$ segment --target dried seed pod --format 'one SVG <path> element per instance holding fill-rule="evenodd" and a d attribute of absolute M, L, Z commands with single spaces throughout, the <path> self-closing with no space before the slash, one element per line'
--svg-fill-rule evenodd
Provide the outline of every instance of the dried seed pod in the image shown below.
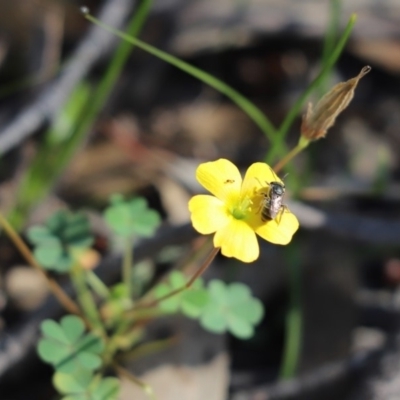
<path fill-rule="evenodd" d="M 348 106 L 354 95 L 354 91 L 360 79 L 372 70 L 370 66 L 364 66 L 357 76 L 345 82 L 342 82 L 336 85 L 326 94 L 319 100 L 314 110 L 311 103 L 308 104 L 307 112 L 303 117 L 301 128 L 301 134 L 306 140 L 311 141 L 316 140 L 325 136 L 327 131 L 334 123 L 337 116 Z"/>

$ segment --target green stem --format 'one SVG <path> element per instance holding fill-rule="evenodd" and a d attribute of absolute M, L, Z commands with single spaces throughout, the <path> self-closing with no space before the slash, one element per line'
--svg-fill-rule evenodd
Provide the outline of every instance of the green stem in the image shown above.
<path fill-rule="evenodd" d="M 286 154 L 286 156 L 282 159 L 274 166 L 273 170 L 277 173 L 289 162 L 298 154 L 308 146 L 309 142 L 301 141 L 299 141 L 299 142 L 290 152 Z"/>
<path fill-rule="evenodd" d="M 127 298 L 132 299 L 132 277 L 133 255 L 133 242 L 131 238 L 125 239 L 124 250 L 122 269 L 122 275 L 124 284 L 126 288 Z"/>
<path fill-rule="evenodd" d="M 301 299 L 301 287 L 300 266 L 298 261 L 299 257 L 290 257 L 289 264 L 290 269 L 289 271 L 290 277 L 289 281 L 290 287 L 290 307 L 286 317 L 285 340 L 282 361 L 279 375 L 280 379 L 288 379 L 293 377 L 296 372 L 300 356 L 302 333 L 302 322 Z M 292 245 L 291 252 L 296 251 Z"/>
<path fill-rule="evenodd" d="M 149 303 L 145 304 L 137 303 L 133 309 L 131 310 L 130 314 L 134 315 L 134 313 L 141 309 L 155 307 L 161 302 L 166 300 L 178 294 L 191 287 L 195 280 L 201 276 L 208 268 L 218 253 L 219 253 L 220 249 L 219 247 L 212 249 L 210 253 L 201 266 L 185 285 L 180 288 L 176 289 L 157 299 Z"/>
<path fill-rule="evenodd" d="M 46 133 L 45 139 L 40 145 L 27 173 L 23 176 L 18 189 L 16 203 L 11 211 L 10 218 L 14 226 L 21 227 L 27 214 L 32 208 L 36 204 L 47 195 L 51 188 L 87 135 L 88 131 L 103 107 L 111 92 L 129 55 L 134 48 L 123 40 L 118 46 L 103 76 L 96 89 L 92 91 L 91 87 L 83 81 L 75 89 L 71 94 L 71 100 L 65 104 L 61 113 Z M 152 0 L 142 0 L 139 5 L 137 11 L 128 23 L 127 32 L 134 36 L 138 35 L 146 19 L 152 4 Z M 58 131 L 60 122 L 65 114 L 71 122 L 62 143 L 54 143 L 53 134 Z M 62 126 L 66 125 L 64 120 Z"/>
<path fill-rule="evenodd" d="M 121 31 L 113 28 L 103 23 L 90 14 L 85 12 L 85 17 L 93 23 L 134 45 L 162 60 L 170 64 L 205 83 L 212 87 L 229 98 L 241 108 L 253 121 L 262 131 L 271 142 L 275 142 L 276 133 L 275 128 L 262 111 L 253 103 L 241 94 L 227 84 L 216 78 L 212 75 L 197 68 L 173 56 Z M 283 155 L 286 150 L 285 144 L 281 141 L 277 148 L 277 152 Z"/>
<path fill-rule="evenodd" d="M 280 152 L 282 147 L 282 143 L 295 119 L 298 115 L 306 100 L 312 92 L 325 78 L 326 74 L 328 74 L 337 61 L 341 54 L 349 38 L 356 21 L 356 16 L 354 13 L 350 18 L 350 19 L 340 39 L 331 55 L 316 78 L 312 82 L 295 103 L 289 111 L 279 128 L 272 147 L 266 159 L 266 163 L 271 163 Z"/>
<path fill-rule="evenodd" d="M 68 145 L 61 154 L 58 168 L 60 173 L 82 141 L 86 136 L 87 132 L 93 124 L 98 114 L 103 107 L 132 49 L 132 45 L 122 42 L 118 47 L 112 60 L 104 76 L 91 97 L 92 101 L 85 108 L 82 113 L 82 117 Z M 128 26 L 127 31 L 130 35 L 134 36 L 138 35 L 146 19 L 152 4 L 152 0 L 143 0 L 134 16 Z"/>
<path fill-rule="evenodd" d="M 81 306 L 84 313 L 92 328 L 97 331 L 105 337 L 106 333 L 95 302 L 85 280 L 85 275 L 83 270 L 79 265 L 75 265 L 72 269 L 70 273 L 71 280 L 75 288 L 77 295 L 78 301 Z"/>
<path fill-rule="evenodd" d="M 329 3 L 330 10 L 329 13 L 330 18 L 329 19 L 329 23 L 324 39 L 323 49 L 322 56 L 322 65 L 324 65 L 328 62 L 330 55 L 334 49 L 336 41 L 338 36 L 339 28 L 340 16 L 341 0 L 330 0 Z"/>
<path fill-rule="evenodd" d="M 52 278 L 47 275 L 47 274 L 34 257 L 31 251 L 17 232 L 4 216 L 0 212 L 0 227 L 2 228 L 26 261 L 47 280 L 49 287 L 53 294 L 64 308 L 68 311 L 73 314 L 81 315 L 79 307 L 66 293 L 58 283 Z"/>
<path fill-rule="evenodd" d="M 100 278 L 93 271 L 89 270 L 85 272 L 87 281 L 90 286 L 101 298 L 106 299 L 110 297 L 110 292 L 108 288 Z"/>
<path fill-rule="evenodd" d="M 164 350 L 176 344 L 178 340 L 178 336 L 172 336 L 174 337 L 169 337 L 165 339 L 156 340 L 142 344 L 136 348 L 128 352 L 123 353 L 122 355 L 118 357 L 118 360 L 122 362 L 132 361 Z"/>

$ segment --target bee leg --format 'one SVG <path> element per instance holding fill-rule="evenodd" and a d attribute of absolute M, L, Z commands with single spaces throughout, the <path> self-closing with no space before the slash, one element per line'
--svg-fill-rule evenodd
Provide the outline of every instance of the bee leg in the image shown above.
<path fill-rule="evenodd" d="M 279 213 L 276 218 L 276 222 L 277 220 L 278 224 L 280 224 L 282 217 L 285 211 L 289 211 L 288 207 L 285 205 L 281 205 L 281 207 L 279 211 Z"/>
<path fill-rule="evenodd" d="M 259 194 L 263 196 L 263 199 L 259 202 L 259 206 L 256 212 L 256 214 L 259 214 L 262 210 L 263 208 L 266 204 L 269 205 L 269 201 L 270 201 L 266 193 L 261 193 Z"/>

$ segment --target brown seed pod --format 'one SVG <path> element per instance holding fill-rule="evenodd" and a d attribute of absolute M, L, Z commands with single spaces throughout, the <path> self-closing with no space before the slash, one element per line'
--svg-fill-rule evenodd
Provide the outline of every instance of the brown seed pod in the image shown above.
<path fill-rule="evenodd" d="M 342 82 L 336 85 L 326 94 L 319 100 L 314 110 L 311 103 L 308 104 L 307 110 L 303 117 L 301 128 L 301 135 L 309 141 L 316 140 L 325 136 L 327 131 L 334 123 L 336 118 L 348 105 L 353 98 L 355 89 L 360 79 L 371 71 L 371 67 L 365 65 L 357 76 L 345 82 Z"/>

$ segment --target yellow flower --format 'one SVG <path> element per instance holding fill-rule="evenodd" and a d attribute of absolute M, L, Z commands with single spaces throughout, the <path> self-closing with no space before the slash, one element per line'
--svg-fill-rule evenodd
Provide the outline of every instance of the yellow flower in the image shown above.
<path fill-rule="evenodd" d="M 194 228 L 201 234 L 209 234 L 214 233 L 214 246 L 221 248 L 222 254 L 228 257 L 234 257 L 244 262 L 251 262 L 257 259 L 259 255 L 259 247 L 256 234 L 271 243 L 284 245 L 289 243 L 299 226 L 298 220 L 287 208 L 283 208 L 274 220 L 263 221 L 261 215 L 262 203 L 265 198 L 263 194 L 268 191 L 268 183 L 273 181 L 282 182 L 267 164 L 258 162 L 251 165 L 247 171 L 243 182 L 238 168 L 228 160 L 220 159 L 216 161 L 200 164 L 196 172 L 196 177 L 200 184 L 214 195 L 196 195 L 189 202 L 189 209 L 191 213 L 191 220 Z"/>

